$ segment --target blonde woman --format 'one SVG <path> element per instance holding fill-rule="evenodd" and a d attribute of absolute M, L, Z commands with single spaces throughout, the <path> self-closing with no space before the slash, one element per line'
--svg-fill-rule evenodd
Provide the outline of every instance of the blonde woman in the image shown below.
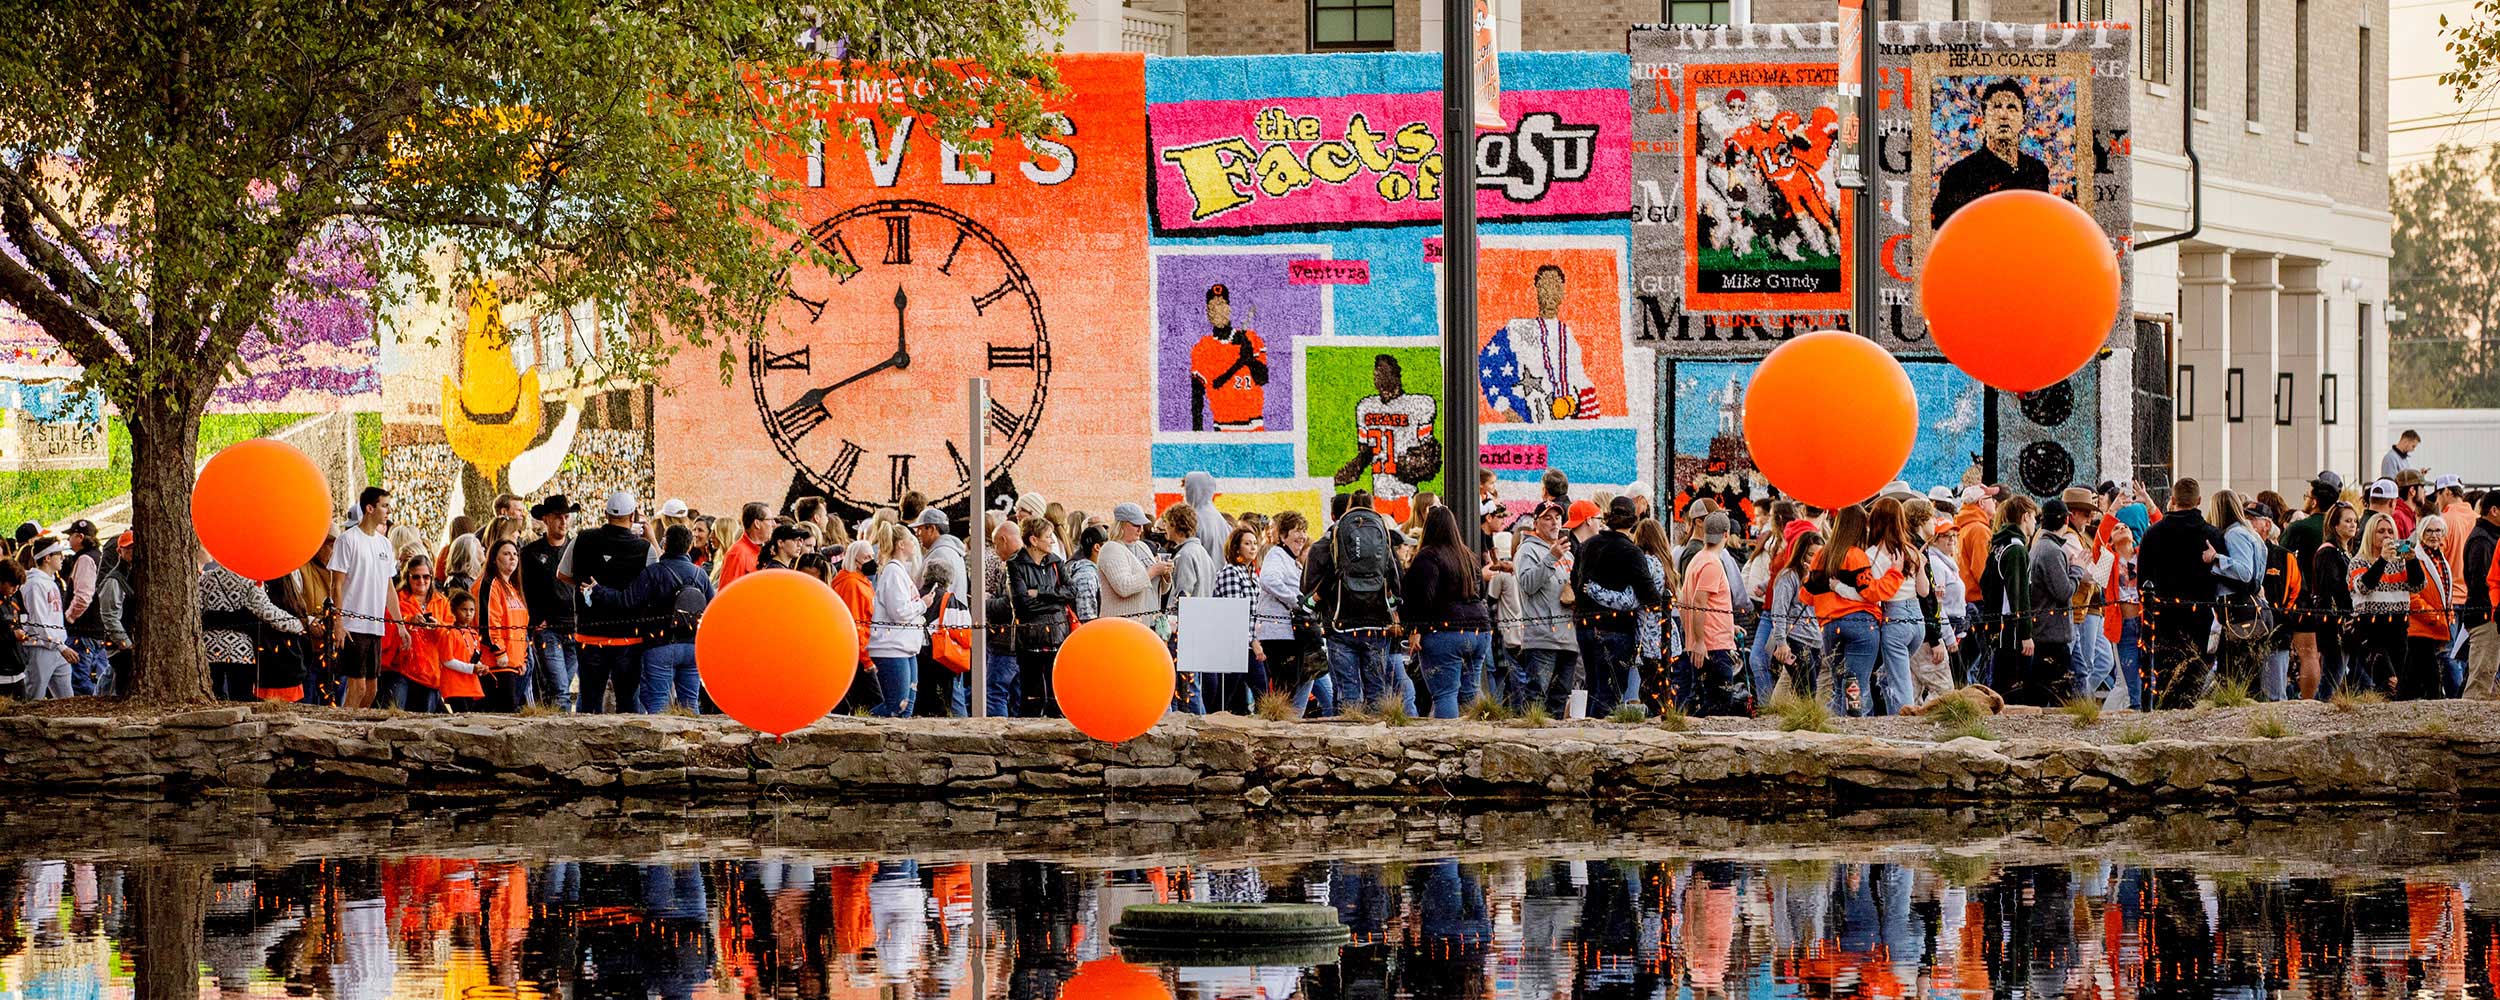
<path fill-rule="evenodd" d="M 913 711 L 913 698 L 917 685 L 917 656 L 927 637 L 922 624 L 929 604 L 936 599 L 936 589 L 922 590 L 916 570 L 921 552 L 914 536 L 899 524 L 888 523 L 878 527 L 875 540 L 879 565 L 874 586 L 874 619 L 870 632 L 869 652 L 881 700 L 871 713 L 881 717 L 909 717 Z"/>
<path fill-rule="evenodd" d="M 475 534 L 464 534 L 452 539 L 441 566 L 442 574 L 440 589 L 444 591 L 473 591 L 477 580 L 484 568 L 484 550 Z"/>
<path fill-rule="evenodd" d="M 2372 513 L 2365 522 L 2350 572 L 2353 612 L 2349 647 L 2356 688 L 2392 690 L 2398 669 L 2404 661 L 2407 618 L 2414 592 L 2423 586 L 2426 578 L 2420 561 L 2413 558 L 2411 539 L 2404 538 L 2389 515 Z"/>

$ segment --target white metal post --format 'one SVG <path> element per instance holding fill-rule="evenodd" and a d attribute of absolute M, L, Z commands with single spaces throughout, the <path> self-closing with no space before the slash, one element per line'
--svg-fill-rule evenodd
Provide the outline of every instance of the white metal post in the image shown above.
<path fill-rule="evenodd" d="M 988 695 L 987 659 L 986 578 L 984 560 L 990 555 L 986 516 L 987 499 L 984 449 L 988 403 L 986 378 L 975 377 L 968 380 L 968 464 L 972 471 L 968 497 L 966 565 L 968 603 L 971 622 L 969 711 L 973 718 L 986 718 Z"/>

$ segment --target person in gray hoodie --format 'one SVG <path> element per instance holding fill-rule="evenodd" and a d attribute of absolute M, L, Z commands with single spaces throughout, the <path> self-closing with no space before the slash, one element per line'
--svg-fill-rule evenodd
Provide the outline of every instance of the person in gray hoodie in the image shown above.
<path fill-rule="evenodd" d="M 1542 689 L 1542 700 L 1549 715 L 1561 717 L 1569 692 L 1578 684 L 1579 648 L 1573 620 L 1561 601 L 1570 588 L 1570 573 L 1562 529 L 1564 506 L 1549 500 L 1537 507 L 1528 536 L 1521 541 L 1513 562 L 1517 579 L 1522 627 L 1522 658 L 1529 689 Z M 1515 711 L 1524 711 L 1529 705 L 1529 690 L 1505 691 Z"/>
<path fill-rule="evenodd" d="M 1186 504 L 1176 504 L 1163 512 L 1163 536 L 1176 547 L 1171 557 L 1172 585 L 1165 604 L 1165 611 L 1178 612 L 1181 598 L 1212 596 L 1217 567 L 1211 552 L 1196 534 L 1199 527 L 1194 509 Z M 1180 688 L 1176 696 L 1181 707 L 1192 714 L 1205 715 L 1202 679 L 1195 671 L 1179 674 Z M 1177 634 L 1176 628 L 1162 629 L 1168 641 Z M 1167 622 L 1177 622 L 1177 618 L 1166 618 Z"/>
<path fill-rule="evenodd" d="M 2074 547 L 2066 504 L 2054 498 L 2043 505 L 2040 520 L 2043 530 L 2029 548 L 2029 622 L 2035 647 L 2027 687 L 2037 700 L 2026 703 L 2048 706 L 2080 690 L 2070 647 L 2074 637 L 2071 602 L 2086 569 L 2074 561 L 2069 550 Z"/>
<path fill-rule="evenodd" d="M 940 508 L 930 507 L 922 510 L 912 524 L 912 530 L 922 548 L 925 579 L 930 582 L 943 582 L 950 595 L 966 594 L 966 552 L 963 540 L 948 533 L 951 523 L 949 516 Z"/>
<path fill-rule="evenodd" d="M 1232 528 L 1212 501 L 1216 491 L 1216 479 L 1205 471 L 1194 471 L 1186 474 L 1182 479 L 1183 501 L 1191 510 L 1195 517 L 1196 528 L 1194 533 L 1211 559 L 1218 553 L 1222 553 Z"/>

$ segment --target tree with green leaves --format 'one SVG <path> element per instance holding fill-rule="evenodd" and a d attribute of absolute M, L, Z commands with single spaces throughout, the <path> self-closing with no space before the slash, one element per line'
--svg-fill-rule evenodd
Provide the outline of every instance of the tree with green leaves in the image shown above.
<path fill-rule="evenodd" d="M 164 702 L 207 699 L 189 498 L 201 415 L 247 338 L 277 336 L 272 303 L 320 292 L 325 269 L 307 249 L 348 240 L 381 288 L 443 289 L 433 261 L 458 260 L 452 284 L 494 279 L 508 298 L 599 303 L 631 317 L 646 365 L 683 346 L 727 354 L 746 339 L 794 253 L 795 219 L 769 163 L 824 141 L 822 78 L 903 78 L 896 108 L 975 151 L 982 136 L 1042 134 L 1057 81 L 1048 56 L 1030 47 L 1065 23 L 1065 0 L 821 0 L 808 6 L 759 0 L 169 0 L 0 0 L 0 253 L 0 298 L 64 346 L 128 424 L 133 452 L 134 583 L 148 612 L 137 628 L 134 695 Z"/>
<path fill-rule="evenodd" d="M 2444 146 L 2429 159 L 2398 174 L 2392 186 L 2394 228 L 2388 307 L 2403 318 L 2390 323 L 2389 403 L 2396 408 L 2500 407 L 2500 153 Z"/>

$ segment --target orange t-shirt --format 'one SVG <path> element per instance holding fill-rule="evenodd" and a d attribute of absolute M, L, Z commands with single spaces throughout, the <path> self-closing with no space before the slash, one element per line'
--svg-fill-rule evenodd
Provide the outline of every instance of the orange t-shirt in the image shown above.
<path fill-rule="evenodd" d="M 1215 429 L 1227 431 L 1256 431 L 1264 429 L 1264 388 L 1241 361 L 1241 344 L 1227 343 L 1210 334 L 1199 339 L 1191 352 L 1190 370 L 1192 379 L 1202 386 L 1209 417 Z M 1263 364 L 1266 357 L 1262 338 L 1251 330 L 1238 330 L 1238 336 L 1247 341 L 1252 358 Z"/>
<path fill-rule="evenodd" d="M 476 634 L 473 622 L 461 628 L 441 630 L 444 634 L 440 640 L 441 661 L 457 660 L 474 664 L 476 659 Z M 482 698 L 483 690 L 479 678 L 473 673 L 463 673 L 443 667 L 439 672 L 439 694 L 445 698 Z"/>
<path fill-rule="evenodd" d="M 412 627 L 404 623 L 414 621 L 430 613 L 434 622 L 448 625 L 451 621 L 447 599 L 438 591 L 423 601 L 401 591 L 397 596 L 397 613 L 388 626 L 388 668 L 400 674 L 410 682 L 437 689 L 441 683 L 441 662 L 444 657 L 445 639 L 453 630 L 449 628 L 422 624 Z"/>
<path fill-rule="evenodd" d="M 1724 560 L 1713 557 L 1706 548 L 1694 559 L 1680 599 L 1683 604 L 1698 611 L 1701 624 L 1700 649 L 1706 652 L 1736 649 L 1735 630 L 1732 606 L 1732 589 L 1726 573 Z"/>
<path fill-rule="evenodd" d="M 1884 575 L 1870 580 L 1866 589 L 1853 592 L 1844 580 L 1834 579 L 1832 591 L 1808 595 L 1820 623 L 1826 625 L 1850 614 L 1862 611 L 1872 614 L 1879 623 L 1883 620 L 1882 603 L 1893 598 L 1901 588 L 1904 578 L 1902 566 L 1895 565 L 1888 568 Z M 1864 549 L 1852 547 L 1841 562 L 1844 573 L 1864 569 L 1871 570 L 1872 562 Z"/>
<path fill-rule="evenodd" d="M 492 669 L 498 672 L 522 672 L 527 665 L 529 615 L 524 596 L 517 586 L 498 585 L 491 588 L 489 599 L 481 603 L 481 614 L 495 649 L 480 648 L 478 660 L 481 670 Z"/>

